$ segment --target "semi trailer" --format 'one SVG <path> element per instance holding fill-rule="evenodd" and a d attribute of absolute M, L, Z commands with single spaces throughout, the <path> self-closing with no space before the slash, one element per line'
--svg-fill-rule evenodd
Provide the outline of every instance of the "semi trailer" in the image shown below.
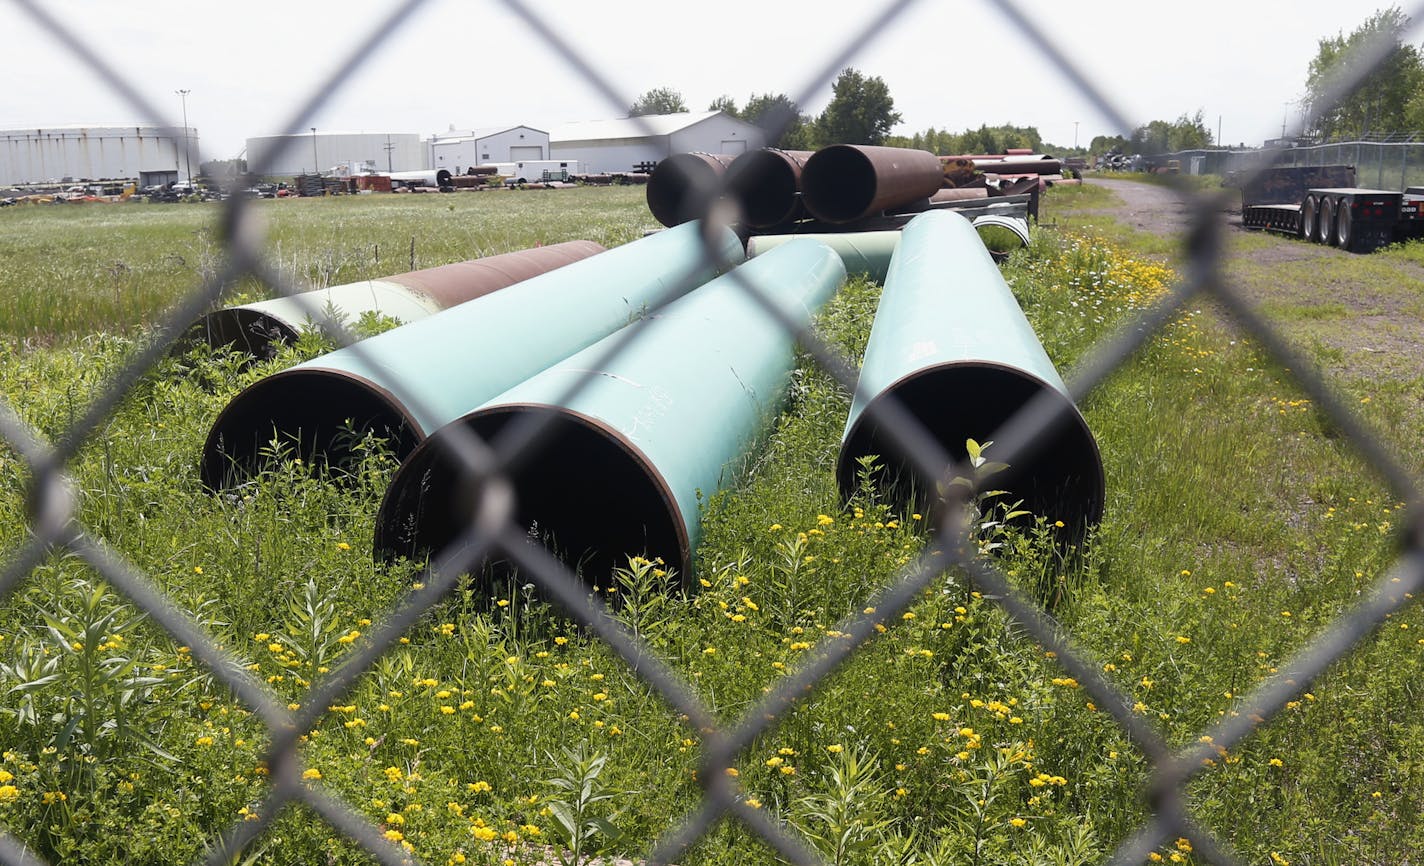
<path fill-rule="evenodd" d="M 1410 187 L 1403 192 L 1356 187 L 1354 166 L 1333 166 L 1276 168 L 1265 170 L 1242 188 L 1242 218 L 1244 227 L 1268 230 L 1358 253 L 1367 253 L 1392 243 L 1424 237 L 1424 187 Z"/>

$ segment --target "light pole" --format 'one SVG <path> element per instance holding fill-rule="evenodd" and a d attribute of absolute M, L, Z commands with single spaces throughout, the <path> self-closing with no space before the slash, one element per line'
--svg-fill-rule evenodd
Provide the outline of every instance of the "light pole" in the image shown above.
<path fill-rule="evenodd" d="M 311 127 L 312 140 L 314 164 L 314 174 L 320 175 L 319 164 L 317 153 L 317 139 L 316 137 L 317 127 Z"/>
<path fill-rule="evenodd" d="M 1287 101 L 1283 103 L 1283 118 L 1281 138 L 1284 139 L 1286 135 L 1287 122 L 1288 118 L 1288 113 L 1290 102 Z"/>
<path fill-rule="evenodd" d="M 185 164 L 188 184 L 192 185 L 191 160 L 188 127 L 186 115 L 186 96 L 192 91 L 189 89 L 179 89 L 174 92 L 180 96 L 182 104 L 183 128 L 184 150 Z"/>

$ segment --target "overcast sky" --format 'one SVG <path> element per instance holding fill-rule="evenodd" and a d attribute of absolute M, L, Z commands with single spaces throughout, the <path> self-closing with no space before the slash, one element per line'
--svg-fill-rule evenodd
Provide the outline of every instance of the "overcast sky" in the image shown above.
<path fill-rule="evenodd" d="M 429 0 L 398 28 L 384 33 L 368 60 L 310 117 L 292 125 L 300 129 L 423 133 L 462 128 L 524 124 L 544 129 L 563 122 L 621 116 L 638 93 L 660 85 L 679 90 L 695 111 L 724 93 L 743 103 L 752 92 L 787 92 L 813 115 L 830 99 L 829 82 L 813 87 L 813 77 L 843 49 L 861 42 L 847 64 L 884 79 L 904 119 L 897 132 L 1006 123 L 1037 126 L 1046 140 L 1066 146 L 1118 131 L 988 0 L 918 0 L 870 42 L 856 38 L 889 2 L 825 3 L 733 0 L 700 3 L 617 0 L 525 0 L 532 14 L 565 40 L 620 96 L 612 101 L 499 0 Z M 1016 0 L 1133 124 L 1203 111 L 1206 125 L 1226 142 L 1255 144 L 1280 134 L 1284 117 L 1297 124 L 1307 68 L 1321 38 L 1352 30 L 1388 0 L 1213 0 L 1098 3 Z M 130 82 L 172 124 L 180 121 L 179 89 L 187 89 L 188 123 L 199 130 L 205 158 L 237 157 L 249 136 L 272 134 L 291 124 L 298 106 L 396 7 L 394 0 L 246 0 L 228 5 L 190 0 L 35 0 Z M 0 0 L 1 129 L 155 122 L 123 98 L 12 0 Z M 1411 0 L 1400 5 L 1418 21 L 1424 15 Z"/>

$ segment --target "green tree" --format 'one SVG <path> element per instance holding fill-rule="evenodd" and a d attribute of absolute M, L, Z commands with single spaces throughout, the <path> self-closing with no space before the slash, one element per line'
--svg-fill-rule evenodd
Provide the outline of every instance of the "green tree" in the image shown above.
<path fill-rule="evenodd" d="M 629 109 L 629 116 L 635 116 L 669 114 L 685 112 L 689 110 L 681 94 L 672 88 L 664 87 L 658 87 L 650 90 L 642 94 Z"/>
<path fill-rule="evenodd" d="M 740 118 L 762 129 L 767 134 L 767 146 L 788 149 L 814 149 L 815 142 L 811 133 L 811 120 L 790 97 L 783 93 L 772 94 L 750 95 Z"/>
<path fill-rule="evenodd" d="M 1129 148 L 1127 139 L 1120 135 L 1107 136 L 1099 135 L 1093 138 L 1088 148 L 1089 153 L 1093 155 L 1102 155 L 1114 150 L 1120 153 L 1128 152 Z"/>
<path fill-rule="evenodd" d="M 1183 150 L 1204 148 L 1212 144 L 1213 136 L 1204 123 L 1202 110 L 1198 110 L 1194 116 L 1183 114 L 1174 121 L 1154 120 L 1137 128 L 1133 133 L 1126 150 L 1134 153 L 1149 154 L 1169 153 Z"/>
<path fill-rule="evenodd" d="M 1417 96 L 1424 81 L 1424 58 L 1417 47 L 1404 44 L 1403 37 L 1410 26 L 1410 20 L 1396 5 L 1375 13 L 1348 36 L 1340 35 L 1320 40 L 1317 56 L 1310 62 L 1304 106 L 1315 117 L 1310 130 L 1325 140 L 1347 136 L 1361 136 L 1370 131 L 1394 131 L 1406 129 L 1424 119 L 1424 101 Z M 1371 56 L 1379 57 L 1379 61 L 1365 69 Z M 1331 103 L 1330 96 L 1338 92 L 1339 98 Z"/>
<path fill-rule="evenodd" d="M 901 120 L 901 115 L 894 110 L 894 102 L 884 81 L 879 76 L 867 77 L 852 68 L 847 68 L 840 73 L 833 85 L 833 98 L 816 121 L 818 139 L 825 144 L 840 143 L 878 145 L 884 142 L 891 128 Z"/>
<path fill-rule="evenodd" d="M 707 111 L 722 111 L 730 116 L 740 118 L 741 114 L 738 109 L 735 100 L 728 95 L 721 95 L 708 104 Z"/>

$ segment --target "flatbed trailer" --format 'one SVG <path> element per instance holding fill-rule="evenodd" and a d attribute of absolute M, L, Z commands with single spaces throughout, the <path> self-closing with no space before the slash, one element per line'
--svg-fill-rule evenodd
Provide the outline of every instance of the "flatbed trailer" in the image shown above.
<path fill-rule="evenodd" d="M 1353 181 L 1353 167 L 1340 166 L 1306 170 L 1292 168 L 1269 170 L 1264 185 L 1243 191 L 1243 226 L 1268 230 L 1358 253 L 1367 253 L 1392 243 L 1424 237 L 1424 188 L 1412 187 L 1404 192 L 1353 187 L 1345 185 Z M 1299 181 L 1321 179 L 1344 184 L 1298 188 Z M 1283 194 L 1295 201 L 1279 201 Z M 1249 201 L 1253 197 L 1266 200 Z"/>

